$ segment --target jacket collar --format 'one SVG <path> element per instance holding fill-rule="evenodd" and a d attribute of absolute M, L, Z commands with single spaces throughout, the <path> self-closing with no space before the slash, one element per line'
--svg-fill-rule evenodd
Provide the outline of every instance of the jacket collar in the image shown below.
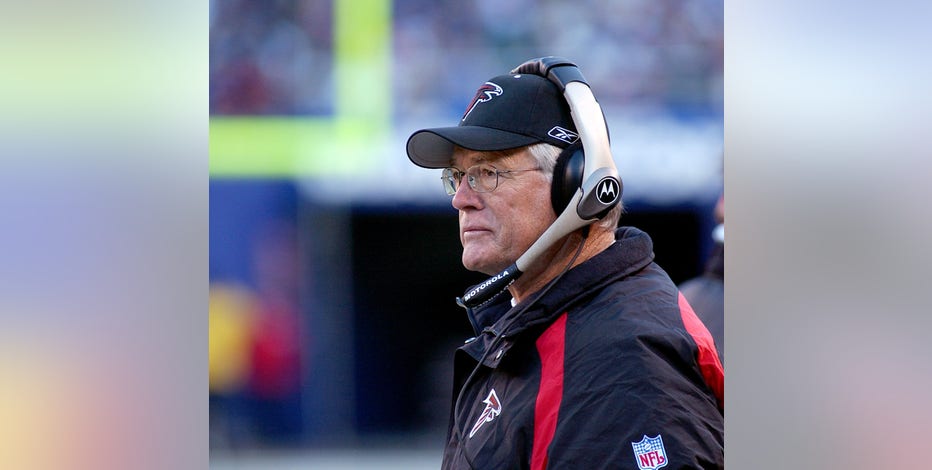
<path fill-rule="evenodd" d="M 467 314 L 478 336 L 488 329 L 496 334 L 505 333 L 509 336 L 513 336 L 534 326 L 551 322 L 573 304 L 589 297 L 600 291 L 603 286 L 643 268 L 652 262 L 654 257 L 651 238 L 644 232 L 634 227 L 620 227 L 615 231 L 616 242 L 600 253 L 569 271 L 550 288 L 545 287 L 514 307 L 510 303 L 511 296 L 504 292 L 486 304 L 473 309 L 467 309 Z M 513 314 L 520 314 L 521 318 L 513 319 Z"/>

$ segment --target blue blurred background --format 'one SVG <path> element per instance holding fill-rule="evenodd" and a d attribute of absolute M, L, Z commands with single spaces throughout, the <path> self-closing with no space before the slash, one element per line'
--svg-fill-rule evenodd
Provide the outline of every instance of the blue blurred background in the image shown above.
<path fill-rule="evenodd" d="M 655 240 L 656 259 L 677 283 L 699 274 L 712 246 L 713 208 L 723 188 L 723 6 L 720 0 L 620 0 L 561 2 L 541 0 L 465 0 L 271 1 L 219 0 L 210 2 L 210 463 L 257 452 L 374 447 L 422 449 L 438 462 L 449 409 L 452 351 L 471 333 L 467 319 L 452 299 L 484 277 L 461 267 L 456 215 L 440 185 L 439 171 L 416 167 L 405 157 L 404 142 L 415 129 L 455 124 L 478 85 L 532 57 L 562 55 L 578 64 L 602 106 L 609 125 L 615 159 L 624 180 L 627 211 L 620 223 L 644 228 Z"/>

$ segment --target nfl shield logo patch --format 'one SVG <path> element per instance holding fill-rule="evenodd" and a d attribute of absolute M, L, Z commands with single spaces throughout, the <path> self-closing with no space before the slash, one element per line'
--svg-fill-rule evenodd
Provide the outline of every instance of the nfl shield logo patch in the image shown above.
<path fill-rule="evenodd" d="M 636 461 L 640 470 L 654 470 L 666 466 L 668 462 L 661 436 L 659 434 L 651 439 L 644 434 L 641 441 L 631 443 L 633 448 Z"/>

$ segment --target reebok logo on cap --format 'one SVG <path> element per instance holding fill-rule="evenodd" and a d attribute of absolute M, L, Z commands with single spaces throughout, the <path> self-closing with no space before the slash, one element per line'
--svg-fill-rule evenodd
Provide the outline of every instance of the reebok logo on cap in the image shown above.
<path fill-rule="evenodd" d="M 501 96 L 503 92 L 502 88 L 498 85 L 492 82 L 485 82 L 478 90 L 475 96 L 468 106 L 461 120 L 463 122 L 472 111 L 479 103 L 488 102 L 496 96 Z"/>
<path fill-rule="evenodd" d="M 552 137 L 571 144 L 575 143 L 578 139 L 578 134 L 572 131 L 559 126 L 554 126 L 547 134 Z"/>

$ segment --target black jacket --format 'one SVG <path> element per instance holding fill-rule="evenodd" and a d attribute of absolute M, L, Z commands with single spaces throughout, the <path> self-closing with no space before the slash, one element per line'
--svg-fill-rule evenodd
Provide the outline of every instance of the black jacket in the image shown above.
<path fill-rule="evenodd" d="M 665 272 L 653 262 L 651 238 L 636 228 L 622 227 L 616 233 L 617 241 L 608 249 L 566 273 L 557 283 L 512 308 L 507 293 L 467 313 L 478 333 L 455 353 L 454 403 L 443 462 L 443 469 L 635 469 L 722 468 L 724 464 L 723 435 L 723 372 L 710 336 Z"/>

